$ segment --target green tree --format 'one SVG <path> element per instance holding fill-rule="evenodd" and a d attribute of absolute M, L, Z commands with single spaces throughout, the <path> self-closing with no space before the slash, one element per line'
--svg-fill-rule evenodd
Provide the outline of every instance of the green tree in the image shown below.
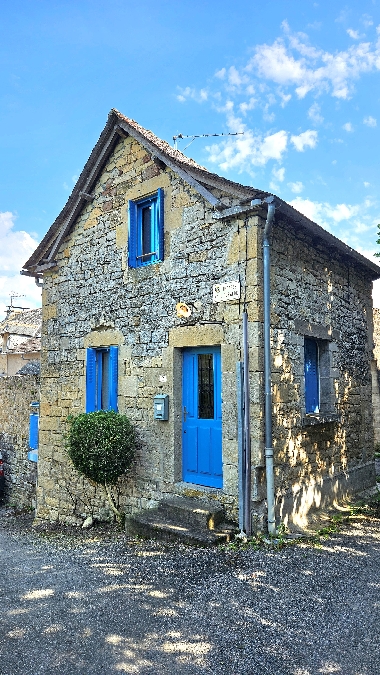
<path fill-rule="evenodd" d="M 124 514 L 118 509 L 111 491 L 110 486 L 114 485 L 120 476 L 127 473 L 133 461 L 135 450 L 135 434 L 133 426 L 127 417 L 111 410 L 107 411 L 102 410 L 95 412 L 87 413 L 68 417 L 69 427 L 66 439 L 66 445 L 69 456 L 75 468 L 86 477 L 103 487 L 109 504 L 119 523 L 123 522 Z"/>
<path fill-rule="evenodd" d="M 380 244 L 380 222 L 377 226 L 378 230 L 377 234 L 377 238 L 376 242 L 379 246 Z M 376 257 L 380 257 L 380 252 L 377 252 L 374 254 Z"/>

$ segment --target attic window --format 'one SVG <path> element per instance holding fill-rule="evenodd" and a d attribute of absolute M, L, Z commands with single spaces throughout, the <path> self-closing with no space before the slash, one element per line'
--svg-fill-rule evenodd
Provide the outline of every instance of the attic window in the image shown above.
<path fill-rule="evenodd" d="M 129 200 L 129 254 L 128 259 L 129 267 L 135 268 L 145 266 L 163 260 L 164 256 L 164 191 L 160 188 L 155 194 L 140 200 Z"/>

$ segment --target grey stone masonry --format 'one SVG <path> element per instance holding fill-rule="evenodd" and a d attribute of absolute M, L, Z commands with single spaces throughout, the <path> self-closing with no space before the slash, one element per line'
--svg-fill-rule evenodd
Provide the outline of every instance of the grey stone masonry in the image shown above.
<path fill-rule="evenodd" d="M 5 484 L 5 498 L 7 502 L 19 508 L 36 509 L 37 464 L 28 459 L 29 443 L 29 426 L 30 404 L 39 399 L 39 375 L 17 375 L 0 378 L 0 450 L 4 462 Z"/>

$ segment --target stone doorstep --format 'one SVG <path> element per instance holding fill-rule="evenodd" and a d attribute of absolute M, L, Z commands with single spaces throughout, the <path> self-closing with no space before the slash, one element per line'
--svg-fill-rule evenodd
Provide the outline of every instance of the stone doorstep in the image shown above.
<path fill-rule="evenodd" d="M 176 518 L 181 522 L 185 522 L 191 525 L 198 523 L 200 527 L 211 530 L 220 525 L 225 519 L 225 512 L 223 507 L 217 502 L 212 503 L 187 497 L 174 496 L 161 501 L 159 505 L 161 509 L 167 513 L 168 517 L 172 518 Z"/>
<path fill-rule="evenodd" d="M 127 519 L 126 528 L 127 534 L 136 534 L 143 537 L 170 540 L 179 540 L 186 543 L 203 546 L 210 546 L 230 541 L 236 529 L 233 525 L 224 523 L 224 509 L 219 503 L 212 504 L 189 498 L 174 497 L 169 499 L 161 501 L 155 509 L 148 509 L 132 516 Z"/>

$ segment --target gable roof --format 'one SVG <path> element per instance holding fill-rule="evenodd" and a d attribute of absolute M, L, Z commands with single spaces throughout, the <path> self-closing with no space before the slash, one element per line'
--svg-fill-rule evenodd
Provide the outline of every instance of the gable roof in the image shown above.
<path fill-rule="evenodd" d="M 4 320 L 0 322 L 0 335 L 8 334 L 15 335 L 26 336 L 30 338 L 37 338 L 41 336 L 42 315 L 42 311 L 41 307 L 36 309 L 15 309 L 8 314 Z"/>
<path fill-rule="evenodd" d="M 66 204 L 32 255 L 26 263 L 21 273 L 38 278 L 42 276 L 44 271 L 56 266 L 55 256 L 63 239 L 70 231 L 88 200 L 92 200 L 91 192 L 94 187 L 103 168 L 120 137 L 132 136 L 153 156 L 170 168 L 202 195 L 216 210 L 216 217 L 227 217 L 239 212 L 239 207 L 226 210 L 218 197 L 213 194 L 212 189 L 220 190 L 239 200 L 242 208 L 245 212 L 257 208 L 261 201 L 272 195 L 270 193 L 231 181 L 207 170 L 154 134 L 113 108 L 109 113 L 107 122 Z M 276 208 L 284 219 L 301 226 L 325 242 L 361 265 L 373 279 L 380 277 L 380 267 L 348 246 L 279 198 L 275 197 Z M 254 200 L 259 201 L 254 207 L 249 204 Z"/>

